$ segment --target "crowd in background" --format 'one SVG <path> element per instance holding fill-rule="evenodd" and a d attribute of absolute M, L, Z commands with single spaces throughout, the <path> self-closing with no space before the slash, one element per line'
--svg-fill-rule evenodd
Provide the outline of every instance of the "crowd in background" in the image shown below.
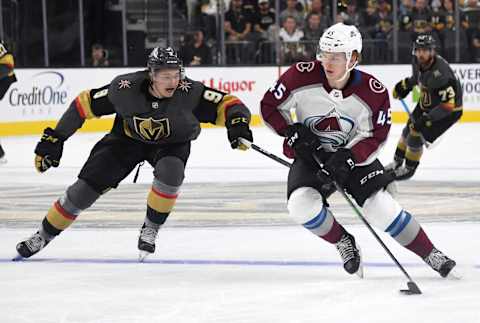
<path fill-rule="evenodd" d="M 320 36 L 327 27 L 333 23 L 340 22 L 357 26 L 361 32 L 364 40 L 366 61 L 371 62 L 389 63 L 392 59 L 393 29 L 392 2 L 387 0 L 353 0 L 339 1 L 335 12 L 330 5 L 331 1 L 321 0 L 281 0 L 277 27 L 277 18 L 274 10 L 275 0 L 231 0 L 227 2 L 224 15 L 224 26 L 227 49 L 227 64 L 277 63 L 288 64 L 295 61 L 311 59 L 315 57 L 316 46 Z M 455 36 L 456 22 L 455 10 L 456 0 L 400 0 L 398 9 L 400 62 L 406 62 L 410 60 L 411 43 L 418 33 L 431 33 L 437 41 L 438 52 L 452 62 L 455 58 Z M 217 41 L 215 33 L 219 0 L 186 0 L 185 11 L 193 25 L 195 34 L 193 42 L 185 41 L 182 50 L 186 64 L 191 65 L 207 64 L 208 48 L 214 47 Z M 480 3 L 476 0 L 458 1 L 460 8 L 460 37 L 462 61 L 476 62 L 480 43 Z M 274 42 L 277 37 L 282 41 L 278 57 Z"/>
<path fill-rule="evenodd" d="M 478 62 L 480 55 L 480 0 L 398 0 L 395 8 L 392 0 L 154 0 L 46 0 L 46 15 L 37 14 L 43 11 L 42 2 L 37 0 L 1 0 L 4 40 L 16 55 L 17 67 L 64 66 L 135 66 L 144 65 L 147 55 L 153 47 L 171 45 L 179 49 L 186 66 L 207 65 L 227 65 L 289 64 L 296 61 L 314 59 L 319 37 L 327 27 L 337 22 L 355 25 L 361 31 L 363 38 L 362 64 L 411 63 L 411 41 L 420 33 L 431 33 L 436 40 L 438 52 L 450 62 Z M 169 11 L 173 6 L 173 16 L 169 17 Z M 394 29 L 395 22 L 399 28 Z"/>

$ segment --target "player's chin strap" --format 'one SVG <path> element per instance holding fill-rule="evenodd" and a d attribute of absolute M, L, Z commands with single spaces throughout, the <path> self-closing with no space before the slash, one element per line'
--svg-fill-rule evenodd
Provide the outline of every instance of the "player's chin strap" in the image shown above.
<path fill-rule="evenodd" d="M 407 285 L 409 289 L 401 290 L 399 291 L 403 293 L 409 295 L 422 294 L 421 290 L 419 289 L 417 285 L 389 249 L 384 243 L 374 230 L 358 208 L 351 199 L 339 185 L 333 180 L 334 185 L 354 211 L 366 226 L 375 238 L 406 277 L 408 280 Z M 246 146 L 249 147 L 265 156 L 266 156 L 287 167 L 291 167 L 291 163 L 271 153 L 247 140 L 243 138 L 239 138 L 239 141 Z M 323 164 L 315 154 L 313 154 L 314 159 L 318 164 L 321 170 L 323 168 Z"/>
<path fill-rule="evenodd" d="M 350 57 L 347 61 L 345 67 L 346 67 L 346 71 L 342 77 L 338 80 L 338 82 L 342 82 L 344 80 L 349 76 L 351 71 L 358 65 L 358 58 L 351 68 L 348 67 L 351 61 L 352 57 L 352 55 L 350 55 Z"/>

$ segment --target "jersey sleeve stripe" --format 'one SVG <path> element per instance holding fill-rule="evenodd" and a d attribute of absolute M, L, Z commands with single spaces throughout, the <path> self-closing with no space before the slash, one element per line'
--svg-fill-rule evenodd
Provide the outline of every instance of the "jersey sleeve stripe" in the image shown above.
<path fill-rule="evenodd" d="M 0 58 L 0 64 L 5 65 L 10 69 L 12 69 L 11 75 L 12 73 L 13 75 L 14 61 L 13 57 L 11 54 L 7 54 Z M 9 75 L 10 77 L 10 74 Z"/>
<path fill-rule="evenodd" d="M 76 97 L 75 102 L 76 107 L 78 112 L 83 119 L 88 119 L 95 118 L 95 116 L 92 111 L 91 104 L 90 91 L 86 90 L 87 91 L 83 91 Z"/>
<path fill-rule="evenodd" d="M 234 96 L 230 95 L 226 95 L 222 100 L 217 107 L 217 118 L 215 122 L 215 124 L 221 126 L 225 125 L 225 123 L 227 116 L 227 112 L 229 108 L 235 105 L 243 105 L 243 104 L 240 99 Z"/>

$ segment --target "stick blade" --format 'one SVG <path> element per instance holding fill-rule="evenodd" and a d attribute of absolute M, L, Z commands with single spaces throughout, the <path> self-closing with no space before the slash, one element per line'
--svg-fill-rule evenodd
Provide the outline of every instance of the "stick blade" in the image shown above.
<path fill-rule="evenodd" d="M 407 283 L 408 289 L 406 289 L 400 290 L 401 293 L 407 295 L 418 295 L 422 294 L 422 293 L 418 286 L 412 281 L 408 282 Z"/>

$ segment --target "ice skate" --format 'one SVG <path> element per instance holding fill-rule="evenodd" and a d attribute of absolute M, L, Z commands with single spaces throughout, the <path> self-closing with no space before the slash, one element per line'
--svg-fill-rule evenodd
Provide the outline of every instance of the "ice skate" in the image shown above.
<path fill-rule="evenodd" d="M 139 257 L 139 262 L 143 262 L 148 255 L 154 253 L 155 249 L 155 242 L 158 232 L 158 228 L 154 228 L 143 224 L 139 237 L 138 241 Z"/>
<path fill-rule="evenodd" d="M 344 269 L 350 274 L 357 274 L 361 278 L 363 278 L 363 264 L 362 264 L 360 248 L 355 244 L 355 239 L 352 235 L 348 233 L 344 233 L 340 240 L 335 244 L 337 249 L 339 252 L 343 262 Z"/>
<path fill-rule="evenodd" d="M 16 248 L 18 255 L 12 259 L 15 261 L 23 259 L 28 258 L 37 253 L 45 247 L 49 243 L 38 231 L 26 240 L 21 242 L 17 244 Z"/>
<path fill-rule="evenodd" d="M 397 181 L 410 179 L 415 173 L 416 169 L 416 167 L 402 166 L 404 167 L 400 167 L 394 170 L 393 171 L 392 173 L 394 177 Z"/>
<path fill-rule="evenodd" d="M 453 268 L 456 266 L 456 262 L 448 257 L 436 248 L 434 248 L 431 252 L 424 260 L 430 267 L 439 273 L 442 277 L 452 279 L 459 279 L 461 278 L 460 274 Z"/>
<path fill-rule="evenodd" d="M 398 160 L 394 159 L 393 161 L 384 167 L 387 172 L 392 172 L 401 167 L 403 163 L 404 160 Z"/>

